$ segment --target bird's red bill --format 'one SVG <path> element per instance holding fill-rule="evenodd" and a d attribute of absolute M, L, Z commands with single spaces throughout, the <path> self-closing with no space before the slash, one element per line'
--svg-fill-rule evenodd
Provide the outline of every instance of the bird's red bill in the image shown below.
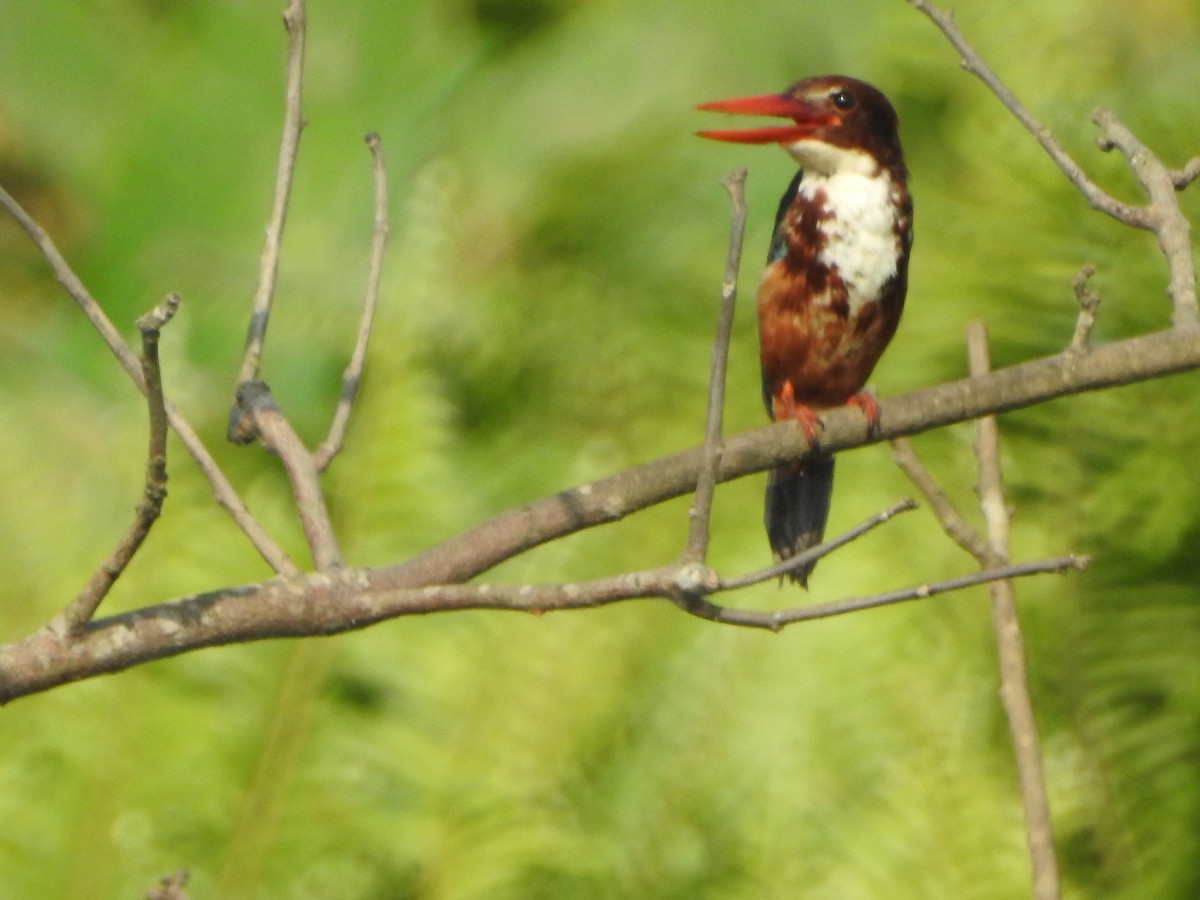
<path fill-rule="evenodd" d="M 697 132 L 700 137 L 721 141 L 752 144 L 785 143 L 810 137 L 820 128 L 833 123 L 829 114 L 820 111 L 810 103 L 798 99 L 786 93 L 782 93 L 730 99 L 699 104 L 696 109 L 734 114 L 762 115 L 793 119 L 794 124 L 730 130 L 708 130 Z"/>

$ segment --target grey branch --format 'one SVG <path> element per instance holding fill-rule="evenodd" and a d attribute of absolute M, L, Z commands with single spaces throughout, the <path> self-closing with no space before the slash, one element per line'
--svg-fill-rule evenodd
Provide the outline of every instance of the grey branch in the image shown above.
<path fill-rule="evenodd" d="M 204 646 L 265 638 L 335 633 L 396 616 L 471 608 L 538 610 L 595 606 L 637 596 L 676 596 L 679 568 L 672 565 L 657 575 L 641 573 L 573 586 L 455 586 L 524 551 L 569 533 L 609 521 L 695 489 L 704 449 L 695 448 L 509 511 L 407 562 L 371 570 L 332 571 L 238 587 L 155 605 L 124 616 L 92 622 L 70 648 L 48 629 L 0 649 L 0 699 L 11 699 L 61 684 Z M 877 434 L 869 434 L 865 421 L 853 410 L 837 410 L 824 415 L 823 449 L 831 453 L 1065 395 L 1200 367 L 1200 335 L 1176 329 L 1100 347 L 1082 357 L 1067 353 L 881 401 L 881 422 Z M 801 429 L 784 422 L 726 439 L 718 477 L 723 481 L 803 456 L 808 449 Z M 831 615 L 927 595 L 930 589 L 915 588 L 889 595 L 842 602 L 821 614 Z M 744 614 L 719 614 L 715 621 L 743 624 Z M 1086 565 L 1082 558 L 1068 557 L 1053 567 Z M 947 590 L 978 582 L 959 579 L 938 587 Z M 777 613 L 761 613 L 771 618 L 765 627 L 780 623 Z M 816 613 L 796 612 L 797 621 Z"/>

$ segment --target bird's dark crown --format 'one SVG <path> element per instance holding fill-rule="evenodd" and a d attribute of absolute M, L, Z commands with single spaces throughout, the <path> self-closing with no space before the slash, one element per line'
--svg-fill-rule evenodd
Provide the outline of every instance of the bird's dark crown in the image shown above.
<path fill-rule="evenodd" d="M 899 120 L 894 108 L 882 92 L 865 82 L 844 75 L 824 75 L 802 79 L 783 91 L 785 95 L 827 113 L 829 123 L 814 130 L 812 139 L 847 149 L 860 150 L 870 155 L 884 168 L 903 167 L 903 156 L 899 136 Z"/>

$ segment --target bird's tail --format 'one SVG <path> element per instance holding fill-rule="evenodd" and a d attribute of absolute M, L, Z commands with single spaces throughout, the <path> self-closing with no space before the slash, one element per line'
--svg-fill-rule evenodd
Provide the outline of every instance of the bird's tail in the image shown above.
<path fill-rule="evenodd" d="M 769 473 L 766 491 L 765 523 L 771 547 L 776 557 L 781 560 L 789 559 L 822 541 L 830 507 L 834 470 L 834 456 L 818 456 L 799 463 L 790 463 L 776 468 Z M 815 566 L 815 561 L 790 573 L 788 577 L 806 587 L 809 575 Z"/>

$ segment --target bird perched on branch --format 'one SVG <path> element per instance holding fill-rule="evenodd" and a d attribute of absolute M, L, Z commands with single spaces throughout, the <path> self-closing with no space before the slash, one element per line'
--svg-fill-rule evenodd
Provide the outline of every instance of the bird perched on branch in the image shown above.
<path fill-rule="evenodd" d="M 870 85 L 848 77 L 833 75 L 803 79 L 781 93 L 704 103 L 698 109 L 786 118 L 792 123 L 736 130 L 701 131 L 701 137 L 738 143 L 779 145 L 801 165 L 780 202 L 767 265 L 757 294 L 763 398 L 772 421 L 796 420 L 814 447 L 820 426 L 819 412 L 847 404 L 858 405 L 873 428 L 878 426 L 879 408 L 863 387 L 898 326 L 905 298 L 912 233 L 912 209 L 895 110 L 883 94 Z M 820 454 L 774 468 L 768 477 L 765 522 L 772 550 L 783 561 L 821 542 L 829 510 L 834 468 L 834 457 Z M 806 586 L 812 564 L 793 571 L 790 577 Z"/>

